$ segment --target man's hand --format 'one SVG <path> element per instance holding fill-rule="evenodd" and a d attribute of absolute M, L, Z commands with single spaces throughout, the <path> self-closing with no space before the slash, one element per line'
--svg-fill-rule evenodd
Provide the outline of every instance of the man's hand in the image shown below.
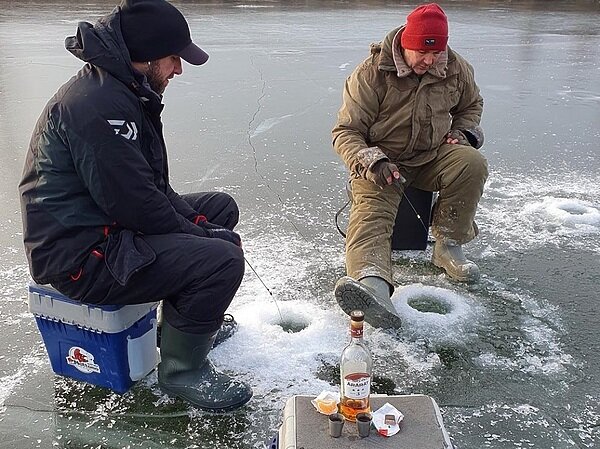
<path fill-rule="evenodd" d="M 242 246 L 241 241 L 241 237 L 235 232 L 221 226 L 208 222 L 204 215 L 199 215 L 193 220 L 194 223 L 203 228 L 206 232 L 208 237 L 213 238 L 217 238 L 225 240 L 235 244 L 240 247 Z"/>
<path fill-rule="evenodd" d="M 472 146 L 471 145 L 464 133 L 459 130 L 452 130 L 447 134 L 446 143 L 451 144 L 456 144 L 468 146 Z"/>
<path fill-rule="evenodd" d="M 380 160 L 373 165 L 366 173 L 366 179 L 374 183 L 382 188 L 393 183 L 394 181 L 398 180 L 401 182 L 405 182 L 396 165 L 385 160 Z"/>
<path fill-rule="evenodd" d="M 213 238 L 217 238 L 228 241 L 240 247 L 242 246 L 241 237 L 237 233 L 226 228 L 213 228 L 211 229 L 205 228 L 209 237 Z"/>

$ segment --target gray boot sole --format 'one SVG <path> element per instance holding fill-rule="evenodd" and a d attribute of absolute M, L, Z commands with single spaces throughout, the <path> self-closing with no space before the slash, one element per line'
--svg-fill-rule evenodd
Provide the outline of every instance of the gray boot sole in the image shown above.
<path fill-rule="evenodd" d="M 377 299 L 367 287 L 349 277 L 343 277 L 337 282 L 335 290 L 335 296 L 339 305 L 345 313 L 349 315 L 354 310 L 362 310 L 365 315 L 365 321 L 374 327 L 385 328 L 401 328 L 401 320 L 399 316 L 386 309 Z"/>

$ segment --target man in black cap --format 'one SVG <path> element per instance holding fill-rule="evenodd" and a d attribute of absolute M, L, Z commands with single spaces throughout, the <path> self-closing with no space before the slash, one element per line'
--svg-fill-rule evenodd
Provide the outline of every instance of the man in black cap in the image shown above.
<path fill-rule="evenodd" d="M 225 193 L 203 193 L 180 196 L 170 187 L 161 119 L 162 95 L 170 79 L 182 73 L 181 58 L 193 65 L 205 64 L 209 56 L 192 42 L 187 21 L 174 6 L 163 0 L 126 0 L 95 24 L 80 22 L 76 36 L 66 38 L 66 49 L 87 64 L 51 98 L 33 131 L 20 187 L 25 247 L 32 276 L 36 282 L 51 285 L 70 298 L 93 304 L 133 304 L 163 300 L 163 320 L 158 377 L 160 387 L 166 392 L 182 398 L 202 409 L 218 411 L 230 410 L 245 404 L 253 394 L 247 385 L 215 370 L 207 357 L 220 331 L 226 311 L 241 282 L 244 272 L 244 260 L 240 237 L 233 230 L 239 219 L 239 210 L 234 200 Z"/>

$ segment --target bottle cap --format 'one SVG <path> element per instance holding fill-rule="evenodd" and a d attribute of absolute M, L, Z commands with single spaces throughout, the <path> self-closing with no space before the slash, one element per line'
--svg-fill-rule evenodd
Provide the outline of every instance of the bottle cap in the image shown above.
<path fill-rule="evenodd" d="M 361 310 L 353 310 L 350 314 L 351 320 L 354 321 L 364 321 L 364 312 Z"/>

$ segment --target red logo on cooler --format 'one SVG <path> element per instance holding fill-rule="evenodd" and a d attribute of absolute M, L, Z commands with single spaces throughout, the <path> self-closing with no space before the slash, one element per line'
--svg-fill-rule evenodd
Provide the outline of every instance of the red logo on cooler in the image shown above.
<path fill-rule="evenodd" d="M 80 348 L 74 348 L 73 355 L 72 354 L 73 359 L 80 363 L 84 363 L 88 361 L 87 357 L 82 353 Z"/>
<path fill-rule="evenodd" d="M 100 373 L 101 371 L 99 366 L 94 361 L 94 355 L 80 347 L 74 346 L 69 349 L 69 352 L 66 358 L 67 364 L 71 366 L 84 373 Z"/>

